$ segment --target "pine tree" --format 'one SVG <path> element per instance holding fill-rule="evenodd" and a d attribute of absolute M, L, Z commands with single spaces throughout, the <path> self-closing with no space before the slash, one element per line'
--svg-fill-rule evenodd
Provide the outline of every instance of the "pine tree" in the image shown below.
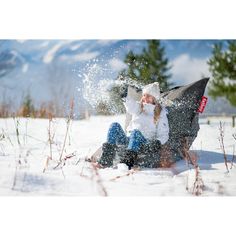
<path fill-rule="evenodd" d="M 210 82 L 209 87 L 209 95 L 215 99 L 218 97 L 224 97 L 232 104 L 230 105 L 236 106 L 236 40 L 228 41 L 227 42 L 226 48 L 222 43 L 218 43 L 214 45 L 212 53 L 212 57 L 208 60 L 209 69 L 212 74 L 213 78 Z"/>
<path fill-rule="evenodd" d="M 24 117 L 34 117 L 35 110 L 34 108 L 33 101 L 30 95 L 31 94 L 27 94 L 24 99 L 21 110 L 21 115 Z"/>
<path fill-rule="evenodd" d="M 127 69 L 122 71 L 119 75 L 126 76 L 143 84 L 147 84 L 155 82 L 159 82 L 161 90 L 165 91 L 173 84 L 168 81 L 171 76 L 168 72 L 170 68 L 168 64 L 168 60 L 165 55 L 165 48 L 161 46 L 160 40 L 147 40 L 147 48 L 144 48 L 141 54 L 134 54 L 132 50 L 128 53 L 124 61 L 128 65 Z"/>

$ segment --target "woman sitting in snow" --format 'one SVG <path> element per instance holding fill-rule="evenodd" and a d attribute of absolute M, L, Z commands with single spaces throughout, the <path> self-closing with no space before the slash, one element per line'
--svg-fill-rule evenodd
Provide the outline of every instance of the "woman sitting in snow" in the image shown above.
<path fill-rule="evenodd" d="M 103 167 L 109 167 L 113 165 L 113 160 L 115 156 L 117 148 L 117 145 L 126 145 L 127 147 L 124 154 L 120 160 L 121 163 L 125 163 L 129 168 L 129 169 L 138 163 L 138 153 L 142 147 L 146 145 L 151 143 L 158 150 L 169 138 L 169 128 L 166 109 L 160 105 L 159 101 L 160 97 L 159 83 L 155 82 L 144 87 L 142 97 L 139 103 L 131 98 L 126 98 L 125 107 L 127 112 L 132 115 L 132 119 L 127 129 L 128 135 L 127 136 L 119 123 L 112 123 L 108 131 L 107 138 L 107 142 L 103 144 L 101 157 L 98 163 Z"/>

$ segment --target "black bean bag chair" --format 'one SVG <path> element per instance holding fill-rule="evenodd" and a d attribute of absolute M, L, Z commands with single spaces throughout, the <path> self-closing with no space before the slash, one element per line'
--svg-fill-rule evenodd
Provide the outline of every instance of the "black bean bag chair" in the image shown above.
<path fill-rule="evenodd" d="M 156 147 L 150 146 L 151 144 L 144 145 L 141 149 L 139 155 L 139 161 L 138 165 L 141 167 L 154 168 L 164 166 L 170 164 L 179 160 L 183 158 L 182 152 L 184 148 L 188 150 L 197 136 L 199 129 L 199 114 L 198 109 L 206 88 L 209 78 L 204 78 L 200 80 L 192 83 L 188 85 L 175 87 L 161 94 L 161 102 L 166 108 L 168 112 L 168 118 L 170 131 L 169 134 L 169 140 L 156 151 Z M 134 86 L 128 86 L 126 91 L 126 95 L 131 97 L 139 101 L 142 95 L 142 91 Z M 127 127 L 131 119 L 131 115 L 126 113 L 126 122 L 125 127 Z M 125 147 L 119 147 L 118 155 L 122 156 L 123 151 Z"/>

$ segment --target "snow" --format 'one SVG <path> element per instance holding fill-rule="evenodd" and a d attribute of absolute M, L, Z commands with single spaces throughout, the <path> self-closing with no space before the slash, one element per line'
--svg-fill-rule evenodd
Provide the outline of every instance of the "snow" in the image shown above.
<path fill-rule="evenodd" d="M 69 133 L 63 156 L 73 153 L 76 155 L 67 160 L 62 168 L 55 168 L 61 152 L 66 131 L 66 119 L 54 119 L 51 125 L 51 132 L 55 134 L 52 146 L 52 160 L 49 160 L 49 164 L 44 173 L 43 171 L 46 160 L 50 152 L 48 140 L 48 133 L 49 121 L 46 119 L 33 119 L 19 118 L 19 136 L 20 146 L 17 141 L 15 125 L 17 121 L 11 118 L 7 119 L 0 119 L 0 190 L 0 195 L 57 195 L 68 196 L 72 195 L 81 196 L 98 196 L 102 195 L 115 196 L 193 196 L 192 191 L 195 178 L 195 171 L 193 168 L 189 169 L 184 160 L 179 162 L 172 168 L 160 169 L 150 169 L 136 170 L 129 172 L 125 166 L 121 164 L 115 169 L 111 168 L 99 169 L 97 175 L 89 162 L 84 161 L 85 158 L 96 150 L 106 139 L 106 134 L 110 124 L 116 121 L 124 124 L 124 115 L 118 116 L 94 116 L 87 120 L 77 120 L 72 122 L 69 128 Z M 227 173 L 222 152 L 218 141 L 219 133 L 219 121 L 224 122 L 224 139 L 226 152 L 229 162 L 232 158 L 233 148 L 236 143 L 232 136 L 236 132 L 236 128 L 232 128 L 230 118 L 211 118 L 210 126 L 207 124 L 205 119 L 200 119 L 200 130 L 197 137 L 190 149 L 199 155 L 199 162 L 200 172 L 204 185 L 202 196 L 207 196 L 236 195 L 236 170 L 234 165 L 231 169 L 231 163 L 229 163 L 229 173 Z"/>
<path fill-rule="evenodd" d="M 116 58 L 112 58 L 109 62 L 110 65 L 113 70 L 117 71 L 121 71 L 121 70 L 126 68 L 127 67 L 125 63 L 121 60 Z"/>

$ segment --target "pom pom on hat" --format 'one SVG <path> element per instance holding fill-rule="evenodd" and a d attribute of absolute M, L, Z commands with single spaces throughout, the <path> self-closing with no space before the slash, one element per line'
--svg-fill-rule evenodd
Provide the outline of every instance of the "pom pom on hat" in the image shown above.
<path fill-rule="evenodd" d="M 154 83 L 149 84 L 145 86 L 144 85 L 143 92 L 141 93 L 146 94 L 144 93 L 151 95 L 157 99 L 158 101 L 160 98 L 160 91 L 159 84 L 158 82 L 154 82 Z"/>

